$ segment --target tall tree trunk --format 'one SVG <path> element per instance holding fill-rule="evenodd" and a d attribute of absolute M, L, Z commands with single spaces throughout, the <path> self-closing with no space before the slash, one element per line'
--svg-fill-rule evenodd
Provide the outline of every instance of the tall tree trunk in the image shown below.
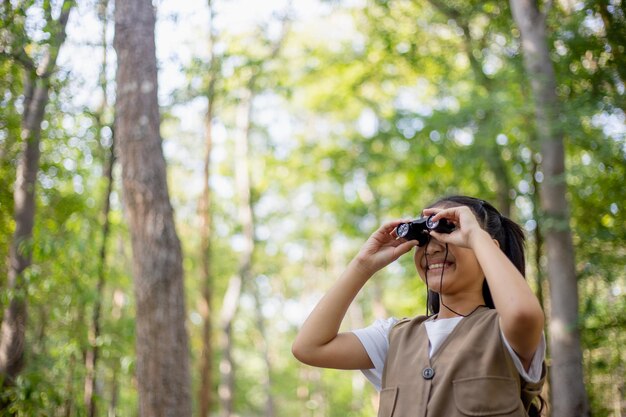
<path fill-rule="evenodd" d="M 111 368 L 110 393 L 110 400 L 109 400 L 107 416 L 110 417 L 117 417 L 117 408 L 119 397 L 119 384 L 120 362 L 120 358 L 114 358 Z M 111 318 L 115 321 L 121 318 L 123 311 L 123 293 L 120 289 L 113 291 L 113 304 L 111 312 Z M 126 258 L 122 249 L 120 254 L 122 259 Z"/>
<path fill-rule="evenodd" d="M 10 295 L 9 304 L 3 315 L 0 331 L 0 386 L 11 384 L 23 367 L 25 332 L 27 318 L 26 287 L 23 275 L 25 270 L 30 266 L 32 259 L 32 241 L 35 216 L 35 189 L 40 153 L 39 148 L 41 133 L 41 125 L 45 115 L 45 107 L 48 101 L 50 83 L 49 79 L 56 66 L 56 62 L 60 48 L 66 37 L 65 30 L 73 2 L 69 0 L 64 0 L 58 21 L 54 21 L 47 15 L 49 25 L 55 28 L 45 55 L 37 69 L 35 64 L 24 51 L 20 51 L 18 61 L 24 65 L 28 74 L 25 84 L 24 112 L 22 117 L 21 136 L 24 142 L 24 149 L 18 164 L 14 193 L 14 210 L 15 230 L 11 241 L 8 260 L 8 274 L 7 285 Z"/>
<path fill-rule="evenodd" d="M 151 0 L 116 0 L 115 5 L 115 29 L 114 44 L 118 60 L 115 132 L 122 169 L 122 181 L 133 250 L 133 269 L 136 304 L 136 342 L 137 362 L 136 369 L 139 397 L 139 415 L 143 417 L 166 416 L 189 417 L 191 413 L 188 344 L 185 322 L 185 305 L 181 246 L 175 229 L 174 218 L 166 181 L 166 168 L 159 129 L 160 121 L 157 90 L 157 70 L 154 35 L 155 13 Z"/>
<path fill-rule="evenodd" d="M 221 405 L 222 416 L 229 417 L 234 414 L 233 399 L 235 384 L 234 374 L 235 370 L 235 364 L 232 356 L 233 342 L 232 326 L 241 294 L 243 284 L 249 280 L 251 269 L 254 246 L 254 229 L 248 156 L 248 145 L 251 121 L 253 94 L 251 89 L 246 89 L 238 109 L 237 120 L 237 133 L 235 137 L 235 160 L 237 165 L 235 175 L 238 200 L 238 215 L 244 238 L 244 245 L 239 262 L 238 273 L 230 279 L 228 289 L 224 298 L 221 315 L 222 343 L 222 359 L 220 363 L 220 386 L 218 391 Z"/>
<path fill-rule="evenodd" d="M 233 397 L 235 386 L 235 364 L 232 356 L 233 342 L 232 327 L 243 285 L 249 281 L 252 264 L 252 257 L 254 249 L 254 224 L 249 161 L 249 140 L 251 125 L 251 115 L 256 87 L 256 81 L 262 70 L 258 68 L 249 79 L 237 110 L 237 134 L 235 138 L 235 159 L 237 166 L 235 172 L 235 177 L 238 199 L 238 214 L 244 237 L 244 245 L 239 262 L 238 273 L 231 277 L 224 300 L 220 317 L 222 333 L 220 346 L 222 351 L 222 359 L 220 363 L 220 384 L 218 390 L 222 416 L 229 417 L 233 415 Z M 287 12 L 282 21 L 282 31 L 280 36 L 273 45 L 269 55 L 265 61 L 271 61 L 278 55 L 282 47 L 288 28 L 289 21 Z"/>
<path fill-rule="evenodd" d="M 212 150 L 212 140 L 211 123 L 213 111 L 212 98 L 206 115 L 205 142 L 204 187 L 201 204 L 201 216 L 202 220 L 201 235 L 202 283 L 201 307 L 200 312 L 203 322 L 200 374 L 201 384 L 199 390 L 200 417 L 208 417 L 213 403 L 212 393 L 213 389 L 213 368 L 212 364 L 213 352 L 213 328 L 212 324 L 213 314 L 213 278 L 211 272 L 211 232 L 212 228 L 211 209 L 211 195 L 209 182 L 210 174 L 210 161 Z"/>
<path fill-rule="evenodd" d="M 265 396 L 265 404 L 264 417 L 274 417 L 275 413 L 275 407 L 272 392 L 272 380 L 271 376 L 272 370 L 272 365 L 270 357 L 270 346 L 266 328 L 266 324 L 263 315 L 262 305 L 263 305 L 261 292 L 259 287 L 259 283 L 257 280 L 252 286 L 252 292 L 255 304 L 256 325 L 260 335 L 260 339 L 257 343 L 257 346 L 261 353 L 265 366 L 265 374 L 262 378 L 261 383 Z"/>
<path fill-rule="evenodd" d="M 117 417 L 117 406 L 119 394 L 119 375 L 118 377 L 119 369 L 119 363 L 113 364 L 112 373 L 110 384 L 110 399 L 108 407 L 107 417 Z"/>
<path fill-rule="evenodd" d="M 98 274 L 96 286 L 96 295 L 89 332 L 89 347 L 86 352 L 85 359 L 85 369 L 84 400 L 88 417 L 95 417 L 97 413 L 95 395 L 98 354 L 98 340 L 101 330 L 101 308 L 104 289 L 108 239 L 110 226 L 109 218 L 110 204 L 110 198 L 113 187 L 113 170 L 115 159 L 115 142 L 113 141 L 106 158 L 106 165 L 104 176 L 106 183 L 106 188 L 102 211 L 102 238 L 99 256 Z M 108 106 L 107 93 L 107 38 L 106 33 L 108 18 L 107 20 L 108 0 L 101 0 L 98 6 L 98 12 L 102 25 L 101 39 L 103 43 L 103 52 L 100 76 L 100 87 L 102 91 L 103 99 L 96 117 L 96 121 L 99 133 L 104 124 L 103 115 Z"/>
<path fill-rule="evenodd" d="M 583 379 L 582 356 L 578 323 L 578 291 L 573 244 L 569 224 L 570 218 L 566 192 L 563 134 L 558 118 L 559 112 L 555 75 L 547 44 L 545 18 L 539 10 L 535 0 L 510 0 L 512 13 L 521 33 L 525 67 L 534 97 L 537 133 L 541 146 L 542 161 L 541 166 L 545 178 L 540 191 L 541 206 L 544 218 L 542 222 L 546 244 L 551 307 L 550 328 L 550 344 L 552 356 L 551 379 L 552 417 L 568 417 L 589 416 L 590 412 Z"/>
<path fill-rule="evenodd" d="M 60 411 L 58 415 L 65 417 L 69 417 L 73 415 L 74 408 L 73 397 L 73 388 L 74 376 L 76 365 L 77 360 L 75 354 L 71 354 L 68 366 L 68 373 L 65 385 L 64 399 L 63 404 Z"/>
<path fill-rule="evenodd" d="M 213 347 L 214 343 L 212 335 L 213 331 L 212 321 L 213 317 L 213 278 L 211 272 L 211 250 L 212 216 L 210 181 L 211 169 L 211 160 L 213 141 L 212 123 L 214 115 L 215 89 L 216 79 L 218 75 L 218 67 L 214 49 L 215 45 L 214 18 L 215 13 L 212 0 L 208 0 L 209 12 L 209 39 L 210 43 L 209 86 L 207 94 L 208 105 L 205 117 L 205 154 L 203 184 L 203 192 L 200 204 L 200 213 L 202 221 L 200 242 L 200 248 L 202 263 L 202 289 L 200 313 L 203 321 L 202 346 L 200 365 L 200 384 L 198 397 L 200 410 L 200 417 L 208 417 L 213 405 Z"/>

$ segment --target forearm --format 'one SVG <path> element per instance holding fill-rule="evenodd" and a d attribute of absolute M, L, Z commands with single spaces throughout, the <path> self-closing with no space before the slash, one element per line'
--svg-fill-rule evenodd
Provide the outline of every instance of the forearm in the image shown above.
<path fill-rule="evenodd" d="M 372 274 L 359 266 L 357 261 L 353 260 L 344 272 L 331 288 L 319 302 L 309 316 L 301 328 L 293 344 L 293 350 L 302 352 L 320 347 L 332 341 L 337 335 L 342 321 L 351 303 Z"/>

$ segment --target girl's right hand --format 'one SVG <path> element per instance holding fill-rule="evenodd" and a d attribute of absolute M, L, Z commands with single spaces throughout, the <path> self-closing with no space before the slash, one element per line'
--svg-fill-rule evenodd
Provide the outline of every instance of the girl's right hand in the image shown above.
<path fill-rule="evenodd" d="M 419 244 L 416 240 L 405 241 L 407 240 L 398 237 L 395 232 L 396 227 L 400 224 L 410 222 L 410 220 L 404 219 L 398 219 L 382 224 L 368 239 L 355 258 L 358 266 L 371 275 L 382 269 Z"/>

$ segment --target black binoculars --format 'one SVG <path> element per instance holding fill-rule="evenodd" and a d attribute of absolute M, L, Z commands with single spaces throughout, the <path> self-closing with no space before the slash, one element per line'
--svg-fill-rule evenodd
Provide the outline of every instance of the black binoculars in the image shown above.
<path fill-rule="evenodd" d="M 430 238 L 429 231 L 434 231 L 440 233 L 450 233 L 455 229 L 455 225 L 446 219 L 441 219 L 437 221 L 432 220 L 433 215 L 426 217 L 422 217 L 407 223 L 399 224 L 396 228 L 396 235 L 407 240 L 417 240 L 419 246 L 423 246 L 427 244 Z"/>

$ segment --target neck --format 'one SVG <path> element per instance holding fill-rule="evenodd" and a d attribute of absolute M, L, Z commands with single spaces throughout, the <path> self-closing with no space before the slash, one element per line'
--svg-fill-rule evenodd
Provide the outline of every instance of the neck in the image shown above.
<path fill-rule="evenodd" d="M 478 297 L 466 297 L 460 298 L 443 295 L 443 301 L 441 295 L 439 301 L 439 309 L 438 318 L 452 318 L 462 316 L 467 316 L 474 312 L 479 306 L 486 305 L 482 294 Z"/>

